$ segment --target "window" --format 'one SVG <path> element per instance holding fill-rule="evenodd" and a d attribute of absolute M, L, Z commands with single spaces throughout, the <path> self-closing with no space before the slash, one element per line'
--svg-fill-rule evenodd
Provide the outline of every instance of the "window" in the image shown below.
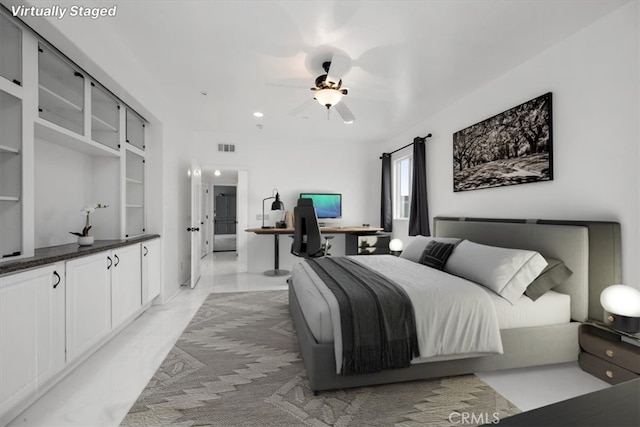
<path fill-rule="evenodd" d="M 413 159 L 411 155 L 398 159 L 394 163 L 394 219 L 408 219 L 409 216 L 411 188 L 413 165 Z"/>

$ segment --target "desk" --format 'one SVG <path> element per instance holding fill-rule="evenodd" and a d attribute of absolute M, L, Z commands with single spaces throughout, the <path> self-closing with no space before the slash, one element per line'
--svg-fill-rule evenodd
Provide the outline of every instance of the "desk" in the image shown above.
<path fill-rule="evenodd" d="M 263 273 L 268 276 L 282 276 L 287 275 L 291 272 L 279 269 L 279 235 L 294 235 L 295 229 L 293 228 L 251 228 L 244 231 L 262 235 L 274 235 L 274 269 L 266 271 Z M 384 229 L 377 227 L 357 227 L 321 227 L 319 232 L 327 234 L 374 234 Z"/>

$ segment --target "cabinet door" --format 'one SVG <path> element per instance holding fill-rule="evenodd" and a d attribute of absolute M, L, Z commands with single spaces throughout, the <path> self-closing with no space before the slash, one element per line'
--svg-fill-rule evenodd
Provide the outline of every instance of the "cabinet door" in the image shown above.
<path fill-rule="evenodd" d="M 95 345 L 111 331 L 111 270 L 113 266 L 113 260 L 109 252 L 102 252 L 97 254 L 73 260 L 67 262 L 66 267 L 67 278 L 66 307 L 67 362 L 71 361 Z"/>
<path fill-rule="evenodd" d="M 0 44 L 0 76 L 19 85 L 22 85 L 22 57 L 21 53 L 22 47 L 22 33 L 19 27 L 17 26 L 6 17 L 0 14 L 0 40 L 3 40 Z"/>
<path fill-rule="evenodd" d="M 141 251 L 140 244 L 128 246 L 112 251 L 113 261 L 111 291 L 113 328 L 117 327 L 130 317 L 140 308 L 142 303 L 141 266 Z"/>
<path fill-rule="evenodd" d="M 155 239 L 142 243 L 142 304 L 146 304 L 160 294 L 161 282 L 161 266 L 160 243 L 160 239 Z"/>
<path fill-rule="evenodd" d="M 64 279 L 64 264 L 57 264 L 5 277 L 0 280 L 0 414 L 4 413 L 36 390 L 38 386 L 63 368 L 65 360 L 64 313 L 65 284 Z"/>

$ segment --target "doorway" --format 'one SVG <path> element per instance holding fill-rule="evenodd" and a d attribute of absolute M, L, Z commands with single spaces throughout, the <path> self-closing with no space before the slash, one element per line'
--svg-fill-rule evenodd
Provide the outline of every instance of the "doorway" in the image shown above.
<path fill-rule="evenodd" d="M 236 186 L 226 185 L 213 185 L 214 198 L 213 205 L 214 241 L 213 252 L 235 252 L 237 247 L 237 190 Z"/>

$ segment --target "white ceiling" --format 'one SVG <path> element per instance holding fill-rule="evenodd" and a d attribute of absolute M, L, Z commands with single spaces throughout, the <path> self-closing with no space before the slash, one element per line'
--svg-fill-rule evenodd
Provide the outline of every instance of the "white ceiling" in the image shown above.
<path fill-rule="evenodd" d="M 85 26 L 88 35 L 98 27 L 110 37 L 96 39 L 95 49 L 111 49 L 114 60 L 122 59 L 124 66 L 147 73 L 175 109 L 173 113 L 193 129 L 245 134 L 258 132 L 283 138 L 304 138 L 312 135 L 343 141 L 374 141 L 387 140 L 579 30 L 626 2 L 613 0 L 529 0 L 329 1 L 177 1 L 111 0 L 88 2 L 92 5 L 118 6 L 116 17 L 97 20 L 83 19 L 53 21 L 62 31 L 66 25 Z M 334 111 L 328 114 L 319 104 L 311 105 L 296 118 L 288 113 L 313 96 L 311 90 L 315 77 L 322 73 L 321 64 L 338 48 L 352 59 L 351 69 L 343 78 L 343 85 L 351 89 L 345 101 L 356 117 L 355 124 L 345 125 Z M 32 1 L 37 6 L 53 5 L 70 6 L 78 1 Z M 259 110 L 266 115 L 261 119 L 253 118 L 252 113 Z"/>

